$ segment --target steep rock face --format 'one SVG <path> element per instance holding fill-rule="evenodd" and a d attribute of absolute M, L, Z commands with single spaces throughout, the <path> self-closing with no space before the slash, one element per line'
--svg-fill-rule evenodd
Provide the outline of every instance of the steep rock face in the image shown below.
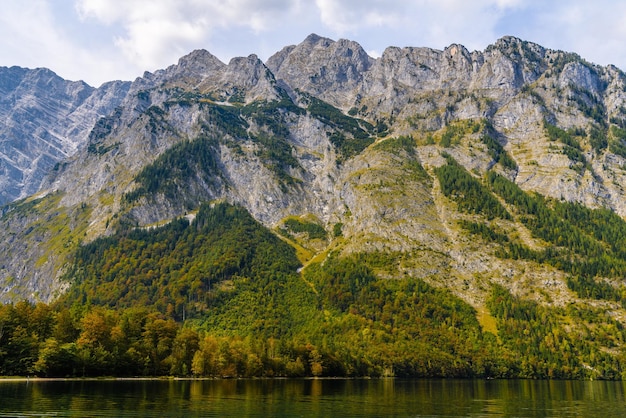
<path fill-rule="evenodd" d="M 369 70 L 374 61 L 363 49 L 358 43 L 346 40 L 335 41 L 312 34 L 305 39 L 302 43 L 296 46 L 287 47 L 268 59 L 267 66 L 274 74 L 277 80 L 281 80 L 293 89 L 298 89 L 302 90 L 342 108 L 352 105 L 355 99 L 364 74 Z"/>
<path fill-rule="evenodd" d="M 246 58 L 233 58 L 224 72 L 221 76 L 220 81 L 222 85 L 218 88 L 225 91 L 228 95 L 228 99 L 233 102 L 240 101 L 244 103 L 249 103 L 256 100 L 261 101 L 265 100 L 269 101 L 278 99 L 279 95 L 275 85 L 275 81 L 273 75 L 260 59 L 255 55 L 251 55 Z M 215 90 L 218 86 L 212 86 L 205 84 L 205 88 Z"/>
<path fill-rule="evenodd" d="M 0 205 L 31 194 L 38 190 L 44 177 L 55 164 L 73 154 L 86 139 L 97 118 L 107 114 L 120 103 L 126 92 L 129 83 L 115 82 L 107 83 L 97 90 L 82 82 L 70 82 L 62 79 L 48 69 L 29 70 L 16 67 L 0 69 Z"/>
<path fill-rule="evenodd" d="M 444 254 L 448 251 L 449 243 L 443 221 L 439 215 L 432 190 L 433 180 L 422 167 L 421 159 L 409 141 L 399 141 L 395 139 L 388 139 L 380 142 L 349 162 L 342 171 L 337 183 L 341 186 L 339 195 L 347 213 L 342 213 L 343 231 L 346 242 L 342 250 L 346 253 L 358 253 L 365 252 L 394 254 L 401 257 L 395 265 L 387 266 L 388 270 L 379 272 L 393 277 L 398 275 L 398 270 L 405 273 L 409 272 L 416 277 L 425 277 L 448 266 L 449 258 Z"/>
<path fill-rule="evenodd" d="M 159 70 L 153 73 L 145 72 L 142 77 L 137 78 L 133 83 L 130 89 L 130 96 L 135 96 L 137 92 L 154 88 L 167 86 L 172 87 L 178 87 L 192 89 L 199 85 L 203 80 L 214 75 L 226 66 L 225 64 L 207 51 L 203 50 L 196 50 L 185 56 L 180 58 L 178 63 L 165 69 Z"/>
<path fill-rule="evenodd" d="M 2 221 L 12 226 L 0 230 L 0 295 L 5 300 L 21 297 L 49 300 L 64 286 L 57 280 L 78 244 L 127 227 L 150 227 L 193 212 L 202 202 L 224 200 L 244 206 L 254 217 L 273 229 L 287 218 L 305 216 L 333 233 L 325 244 L 316 243 L 313 252 L 385 254 L 390 261 L 377 272 L 386 277 L 416 276 L 454 289 L 477 306 L 482 303 L 487 283 L 492 280 L 523 292 L 536 285 L 561 301 L 568 297 L 562 274 L 549 269 L 533 270 L 523 263 L 505 262 L 484 252 L 457 227 L 458 209 L 441 190 L 435 174 L 448 154 L 480 180 L 488 171 L 495 170 L 525 190 L 594 207 L 605 206 L 625 216 L 626 144 L 625 76 L 618 68 L 593 66 L 577 56 L 508 37 L 477 53 L 455 43 L 442 51 L 425 48 L 387 48 L 380 59 L 370 58 L 356 42 L 334 41 L 311 34 L 302 44 L 284 48 L 264 64 L 254 55 L 233 59 L 226 65 L 205 50 L 194 51 L 166 69 L 146 74 L 129 85 L 114 83 L 83 94 L 73 113 L 72 139 L 89 130 L 83 147 L 53 169 L 39 198 L 7 207 Z M 542 247 L 523 226 L 508 220 L 498 227 L 512 229 L 532 248 Z M 18 84 L 13 77 L 0 82 L 0 88 L 13 91 Z M 126 89 L 119 106 L 112 106 L 116 92 Z M 542 284 L 545 277 L 559 284 L 550 288 Z"/>
<path fill-rule="evenodd" d="M 151 163 L 165 151 L 181 141 L 193 141 L 200 137 L 222 135 L 234 140 L 222 125 L 242 120 L 232 112 L 235 108 L 230 102 L 242 104 L 256 100 L 276 100 L 281 94 L 271 73 L 256 56 L 233 59 L 227 66 L 205 51 L 196 51 L 180 59 L 179 64 L 135 80 L 119 110 L 98 122 L 90 135 L 87 146 L 72 158 L 72 162 L 55 171 L 48 181 L 51 189 L 64 192 L 63 204 L 74 205 L 86 199 L 92 201 L 94 206 L 99 207 L 97 200 L 104 194 L 115 198 L 113 207 L 106 208 L 107 219 L 99 211 L 94 220 L 95 234 L 103 229 L 104 222 L 120 208 L 120 197 L 133 189 L 132 178 L 145 166 Z M 158 204 L 152 202 L 132 210 L 133 217 L 143 225 L 182 214 L 191 203 L 182 200 Z M 214 199 L 222 195 L 223 180 L 209 181 L 200 180 L 190 185 L 188 193 L 195 202 Z M 237 159 L 230 155 L 227 148 L 213 150 L 227 161 L 221 168 L 227 173 L 237 170 Z M 253 151 L 243 168 L 250 171 L 247 179 L 239 186 L 250 185 L 250 179 L 263 172 L 249 166 L 255 158 Z M 233 120 L 223 122 L 223 111 L 231 115 Z M 246 196 L 251 202 L 254 197 Z M 82 176 L 87 171 L 90 176 Z"/>
<path fill-rule="evenodd" d="M 275 97 L 273 76 L 264 64 L 254 55 L 234 58 L 226 65 L 206 50 L 196 50 L 180 59 L 178 63 L 163 70 L 159 70 L 154 73 L 146 72 L 142 77 L 135 80 L 130 89 L 129 96 L 130 100 L 136 100 L 138 95 L 145 100 L 145 96 L 138 93 L 151 91 L 149 104 L 159 105 L 163 100 L 170 99 L 172 94 L 180 93 L 207 94 L 211 100 L 238 102 L 247 102 L 260 99 L 267 100 Z"/>

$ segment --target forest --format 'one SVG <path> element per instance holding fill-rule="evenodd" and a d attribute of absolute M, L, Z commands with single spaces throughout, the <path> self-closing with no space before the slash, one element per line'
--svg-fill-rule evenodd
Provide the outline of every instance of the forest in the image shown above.
<path fill-rule="evenodd" d="M 0 306 L 0 375 L 58 377 L 135 376 L 227 377 L 330 376 L 361 377 L 437 377 L 623 379 L 625 362 L 623 349 L 626 333 L 622 325 L 600 308 L 550 307 L 516 297 L 500 285 L 492 285 L 486 305 L 498 328 L 487 332 L 480 324 L 476 310 L 447 289 L 437 288 L 418 278 L 382 279 L 373 274 L 374 267 L 390 256 L 384 253 L 330 254 L 323 261 L 311 263 L 302 271 L 294 249 L 253 219 L 243 208 L 225 203 L 203 204 L 193 221 L 183 218 L 159 227 L 146 229 L 129 228 L 81 247 L 66 275 L 69 291 L 53 304 L 23 302 Z M 598 242 L 615 246 L 609 255 L 620 261 L 622 254 L 618 244 L 624 222 L 605 211 L 594 211 L 525 194 L 495 175 L 483 181 L 474 178 L 449 159 L 450 167 L 439 172 L 454 199 L 484 199 L 493 191 L 503 196 L 508 208 L 488 203 L 484 220 L 494 216 L 523 218 L 531 228 L 536 216 L 554 216 L 578 234 L 584 245 L 572 245 L 583 264 L 597 256 L 591 243 Z M 478 221 L 462 224 L 469 232 L 489 241 L 502 241 L 502 257 L 511 257 L 514 240 Z M 587 292 L 601 287 L 593 274 L 577 274 L 577 268 L 564 266 L 571 271 L 574 291 Z M 454 184 L 476 188 L 473 193 L 454 193 Z M 550 232 L 538 228 L 535 233 L 550 240 Z M 621 298 L 619 293 L 608 296 L 591 292 L 592 297 Z M 474 214 L 478 204 L 467 204 L 464 210 Z M 292 221 L 291 228 L 312 228 Z M 612 225 L 611 232 L 602 229 L 607 222 Z M 317 227 L 307 233 L 321 234 Z M 539 257 L 531 252 L 523 256 Z"/>

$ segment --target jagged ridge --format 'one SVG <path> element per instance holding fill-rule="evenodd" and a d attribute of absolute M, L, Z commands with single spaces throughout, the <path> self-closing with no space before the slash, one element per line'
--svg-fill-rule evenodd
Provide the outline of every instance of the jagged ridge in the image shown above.
<path fill-rule="evenodd" d="M 586 308 L 601 306 L 623 320 L 620 252 L 611 252 L 582 266 L 573 262 L 589 254 L 566 252 L 552 235 L 542 236 L 519 208 L 489 186 L 487 179 L 494 175 L 520 188 L 520 193 L 535 192 L 548 198 L 609 209 L 622 216 L 626 211 L 623 187 L 626 141 L 625 77 L 617 68 L 593 66 L 571 52 L 552 51 L 512 37 L 503 38 L 482 52 L 470 52 L 457 43 L 441 51 L 424 48 L 388 48 L 379 59 L 369 58 L 358 44 L 346 40 L 334 41 L 311 34 L 302 44 L 285 48 L 263 63 L 254 55 L 222 63 L 206 51 L 195 51 L 165 70 L 149 73 L 132 83 L 119 107 L 96 123 L 83 147 L 53 170 L 40 197 L 5 207 L 0 241 L 2 293 L 5 300 L 26 297 L 50 300 L 67 285 L 58 280 L 79 245 L 101 236 L 163 224 L 178 216 L 192 216 L 204 202 L 224 201 L 242 206 L 266 227 L 284 231 L 283 238 L 296 248 L 305 271 L 331 255 L 365 257 L 377 277 L 401 279 L 406 276 L 422 279 L 437 287 L 447 288 L 481 312 L 485 312 L 495 284 L 504 287 L 515 296 L 535 300 L 546 306 L 559 308 L 572 301 Z M 327 238 L 312 238 L 293 229 L 293 218 L 326 230 Z M 589 269 L 598 260 L 613 269 Z M 577 225 L 572 234 L 594 235 Z M 614 245 L 598 237 L 598 247 Z M 546 211 L 559 207 L 557 203 L 548 203 Z M 470 206 L 474 199 L 486 205 Z M 578 277 L 579 271 L 596 273 Z M 481 325 L 490 324 L 487 313 Z"/>

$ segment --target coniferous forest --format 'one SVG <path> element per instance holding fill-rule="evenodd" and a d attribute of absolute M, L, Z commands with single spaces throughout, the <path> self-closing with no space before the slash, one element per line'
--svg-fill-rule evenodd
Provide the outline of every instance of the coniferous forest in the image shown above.
<path fill-rule="evenodd" d="M 70 289 L 53 304 L 23 302 L 0 306 L 0 374 L 53 377 L 114 376 L 193 376 L 198 377 L 275 376 L 359 376 L 623 379 L 626 359 L 619 348 L 626 339 L 624 327 L 600 308 L 551 307 L 514 296 L 502 286 L 492 284 L 486 306 L 496 325 L 489 328 L 480 323 L 475 309 L 448 290 L 435 287 L 418 278 L 385 279 L 377 276 L 376 269 L 389 253 L 328 254 L 322 261 L 312 261 L 303 269 L 293 247 L 253 219 L 243 208 L 224 203 L 204 204 L 194 217 L 181 218 L 155 228 L 122 227 L 114 234 L 81 246 L 64 276 Z M 626 230 L 625 222 L 607 210 L 595 210 L 526 193 L 500 175 L 491 174 L 482 179 L 472 176 L 449 157 L 447 163 L 435 172 L 445 194 L 475 220 L 458 222 L 469 236 L 491 245 L 501 259 L 523 259 L 556 267 L 569 275 L 568 286 L 584 298 L 622 302 L 624 291 L 597 278 L 622 275 L 625 256 L 619 242 Z M 491 225 L 495 218 L 506 222 L 517 217 L 536 236 L 550 244 L 542 251 L 532 250 Z M 319 228 L 302 228 L 298 222 L 290 222 L 292 230 L 320 233 Z"/>

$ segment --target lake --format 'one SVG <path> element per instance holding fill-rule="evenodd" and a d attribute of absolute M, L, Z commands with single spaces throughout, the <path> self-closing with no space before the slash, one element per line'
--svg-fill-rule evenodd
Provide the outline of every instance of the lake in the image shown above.
<path fill-rule="evenodd" d="M 620 382 L 497 380 L 449 380 L 431 379 L 409 380 L 383 379 L 276 379 L 272 380 L 90 380 L 20 381 L 0 380 L 0 416 L 152 417 L 199 416 L 276 417 L 380 417 L 388 416 L 409 417 L 551 417 L 603 417 L 626 416 L 626 383 Z"/>

